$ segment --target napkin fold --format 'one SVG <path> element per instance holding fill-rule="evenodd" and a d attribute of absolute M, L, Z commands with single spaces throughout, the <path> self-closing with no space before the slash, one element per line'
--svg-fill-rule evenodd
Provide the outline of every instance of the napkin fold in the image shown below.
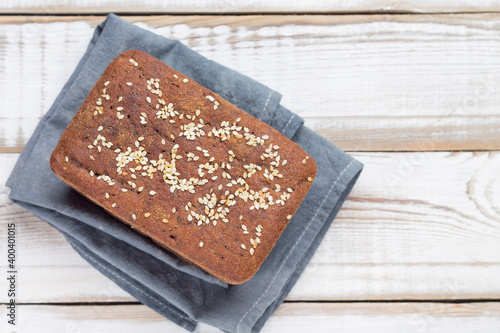
<path fill-rule="evenodd" d="M 10 199 L 33 213 L 61 232 L 74 249 L 95 268 L 141 302 L 189 331 L 194 331 L 198 322 L 207 323 L 227 332 L 259 332 L 268 318 L 285 299 L 311 258 L 357 179 L 363 165 L 303 125 L 303 119 L 280 105 L 281 94 L 243 75 L 207 59 L 180 43 L 149 32 L 110 14 L 96 29 L 87 50 L 51 108 L 42 119 L 19 158 L 6 184 L 11 188 Z M 102 209 L 81 196 L 64 183 L 50 170 L 49 158 L 61 135 L 110 61 L 127 49 L 138 49 L 152 55 L 228 100 L 243 110 L 267 123 L 298 144 L 314 158 L 318 167 L 317 175 L 308 194 L 264 263 L 254 277 L 242 285 L 229 285 L 188 264 L 112 217 Z"/>

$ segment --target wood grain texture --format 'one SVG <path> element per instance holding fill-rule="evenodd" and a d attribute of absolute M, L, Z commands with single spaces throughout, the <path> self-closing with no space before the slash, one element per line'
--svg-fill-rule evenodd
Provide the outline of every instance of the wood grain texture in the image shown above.
<path fill-rule="evenodd" d="M 105 0 L 101 1 L 95 0 L 86 1 L 76 0 L 63 1 L 59 0 L 4 0 L 0 8 L 1 13 L 15 13 L 58 14 L 63 13 L 67 14 L 84 13 L 89 14 L 113 12 L 124 13 L 160 13 L 164 14 L 175 13 L 187 14 L 208 13 L 226 14 L 231 13 L 372 13 L 447 13 L 470 12 L 500 12 L 500 2 L 483 0 L 474 1 L 462 0 L 454 1 L 448 0 L 439 2 L 428 0 L 421 1 L 413 0 L 408 1 L 360 0 L 355 1 L 341 0 L 330 1 L 324 0 L 312 0 L 308 1 L 294 0 L 274 0 L 262 1 L 224 0 L 215 1 L 197 0 L 175 0 L 171 1 L 153 0 Z"/>
<path fill-rule="evenodd" d="M 358 182 L 310 263 L 287 299 L 292 300 L 361 300 L 500 299 L 500 242 L 500 176 L 497 171 L 500 167 L 500 152 L 464 152 L 460 153 L 424 152 L 418 153 L 357 153 L 352 155 L 366 165 Z M 5 229 L 5 223 L 15 222 L 17 226 L 20 271 L 19 279 L 22 290 L 19 295 L 19 302 L 71 302 L 124 301 L 133 299 L 114 285 L 83 261 L 56 231 L 34 216 L 7 200 L 8 189 L 2 188 L 0 192 L 0 225 Z M 4 182 L 18 154 L 0 154 L 0 184 Z M 0 233 L 1 243 L 5 240 L 5 233 Z M 0 294 L 0 301 L 4 302 L 7 296 Z"/>
<path fill-rule="evenodd" d="M 375 303 L 329 304 L 287 303 L 280 306 L 264 327 L 261 333 L 280 332 L 302 333 L 307 332 L 341 332 L 356 333 L 367 332 L 380 333 L 393 332 L 468 333 L 474 332 L 489 333 L 496 333 L 500 324 L 499 303 L 483 303 L 465 304 L 411 303 Z M 20 318 L 16 332 L 35 332 L 42 333 L 65 332 L 105 332 L 110 333 L 151 332 L 185 333 L 184 329 L 174 324 L 143 305 L 83 306 L 66 306 L 20 305 L 18 309 Z M 199 333 L 217 333 L 221 331 L 201 323 L 195 331 Z M 3 331 L 9 333 L 14 330 Z"/>
<path fill-rule="evenodd" d="M 346 16 L 169 16 L 125 17 L 130 21 L 161 35 L 179 40 L 209 58 L 241 72 L 283 93 L 283 104 L 306 119 L 306 124 L 344 150 L 357 151 L 488 150 L 500 149 L 500 96 L 498 92 L 500 85 L 500 14 L 477 14 L 473 15 L 386 15 Z M 0 75 L 4 78 L 0 84 L 0 152 L 19 152 L 75 67 L 86 48 L 95 27 L 104 17 L 23 17 L 5 16 L 0 18 Z"/>

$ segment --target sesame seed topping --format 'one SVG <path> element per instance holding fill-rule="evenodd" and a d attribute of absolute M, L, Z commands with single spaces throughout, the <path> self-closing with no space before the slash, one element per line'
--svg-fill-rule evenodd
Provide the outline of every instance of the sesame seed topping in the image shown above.
<path fill-rule="evenodd" d="M 302 162 L 304 165 L 306 163 L 306 159 L 303 159 Z"/>
<path fill-rule="evenodd" d="M 92 170 L 89 171 L 90 176 L 94 176 L 94 171 Z"/>
<path fill-rule="evenodd" d="M 156 192 L 152 190 L 148 193 L 151 195 L 155 195 L 156 193 Z"/>
<path fill-rule="evenodd" d="M 163 224 L 164 223 L 168 223 L 168 220 L 164 218 L 165 219 L 162 219 Z"/>
<path fill-rule="evenodd" d="M 116 206 L 116 202 L 112 204 L 112 207 L 115 208 Z"/>
<path fill-rule="evenodd" d="M 183 78 L 183 82 L 186 83 L 189 81 L 189 80 L 185 78 L 184 80 Z"/>
<path fill-rule="evenodd" d="M 98 131 L 102 131 L 103 130 L 103 126 L 99 126 L 97 130 Z"/>
<path fill-rule="evenodd" d="M 109 85 L 110 81 L 106 81 L 104 84 L 105 87 Z"/>
<path fill-rule="evenodd" d="M 121 107 L 117 107 L 117 111 L 122 111 L 124 108 L 120 106 Z"/>
<path fill-rule="evenodd" d="M 254 248 L 250 248 L 249 253 L 250 251 L 250 255 L 253 255 L 254 253 Z"/>
<path fill-rule="evenodd" d="M 120 102 L 124 99 L 122 98 L 124 97 L 120 96 L 119 95 L 118 102 Z"/>
<path fill-rule="evenodd" d="M 65 156 L 65 161 L 68 162 L 69 162 L 69 160 L 68 156 Z"/>
<path fill-rule="evenodd" d="M 287 218 L 289 221 L 292 217 L 292 215 L 288 215 Z"/>
<path fill-rule="evenodd" d="M 110 197 L 108 193 L 105 193 L 105 198 L 108 199 Z"/>
<path fill-rule="evenodd" d="M 308 181 L 312 182 L 313 180 L 313 178 L 312 177 L 308 177 Z"/>
<path fill-rule="evenodd" d="M 146 99 L 148 103 L 151 103 L 152 102 L 150 97 L 148 96 L 147 95 Z"/>
<path fill-rule="evenodd" d="M 151 215 L 151 213 L 147 212 L 143 215 L 146 217 L 152 216 Z"/>
<path fill-rule="evenodd" d="M 241 248 L 243 249 L 247 249 L 246 248 L 245 244 L 241 244 Z"/>
<path fill-rule="evenodd" d="M 132 86 L 132 82 L 128 82 L 126 83 L 128 86 Z"/>
<path fill-rule="evenodd" d="M 133 214 L 132 215 L 133 220 L 136 220 L 136 216 L 137 215 Z"/>
<path fill-rule="evenodd" d="M 200 242 L 199 245 L 201 247 L 203 247 L 204 243 L 202 242 Z"/>
<path fill-rule="evenodd" d="M 176 207 L 172 208 L 172 212 L 175 213 L 176 212 L 176 208 L 174 208 Z"/>

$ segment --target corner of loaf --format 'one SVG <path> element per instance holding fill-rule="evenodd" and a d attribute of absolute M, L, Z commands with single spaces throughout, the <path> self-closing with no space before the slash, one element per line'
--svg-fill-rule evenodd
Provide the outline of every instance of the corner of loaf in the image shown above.
<path fill-rule="evenodd" d="M 316 174 L 316 164 L 311 156 L 296 144 L 268 125 L 243 111 L 187 76 L 171 68 L 156 58 L 137 50 L 130 50 L 122 53 L 110 63 L 89 94 L 63 134 L 51 157 L 51 169 L 77 191 L 138 232 L 152 239 L 160 246 L 227 283 L 240 284 L 249 280 L 257 271 L 267 257 L 308 191 Z"/>

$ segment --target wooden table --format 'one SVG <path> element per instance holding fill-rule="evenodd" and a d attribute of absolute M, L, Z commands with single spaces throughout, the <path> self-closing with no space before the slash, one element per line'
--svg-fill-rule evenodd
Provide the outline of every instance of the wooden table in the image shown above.
<path fill-rule="evenodd" d="M 304 117 L 308 126 L 365 164 L 364 172 L 299 282 L 262 331 L 268 332 L 500 332 L 500 104 L 500 1 L 491 1 L 370 1 L 264 1 L 254 4 L 233 0 L 219 0 L 216 4 L 199 1 L 123 0 L 90 1 L 28 0 L 4 0 L 0 9 L 0 186 L 1 271 L 7 272 L 7 223 L 17 224 L 18 324 L 15 329 L 6 323 L 6 308 L 2 305 L 0 325 L 6 332 L 184 332 L 180 328 L 139 303 L 100 274 L 75 253 L 57 231 L 7 199 L 9 190 L 3 185 L 25 143 L 83 55 L 95 27 L 110 10 L 122 14 L 128 20 L 159 34 L 179 40 L 207 57 L 246 74 L 284 94 L 282 104 Z M 6 279 L 1 276 L 0 302 L 8 302 Z M 213 328 L 200 324 L 198 332 L 218 332 Z"/>

